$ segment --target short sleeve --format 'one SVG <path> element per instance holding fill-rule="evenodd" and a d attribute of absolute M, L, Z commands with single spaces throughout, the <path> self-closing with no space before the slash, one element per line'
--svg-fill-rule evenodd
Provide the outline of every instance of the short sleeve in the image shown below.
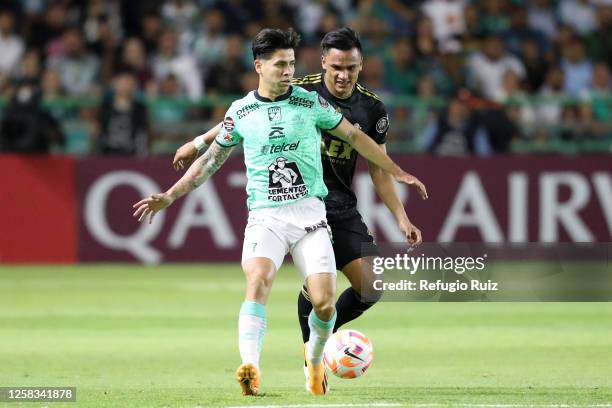
<path fill-rule="evenodd" d="M 382 102 L 377 102 L 372 111 L 372 117 L 375 122 L 374 123 L 369 132 L 369 136 L 378 144 L 383 144 L 386 142 L 388 129 L 389 129 L 389 117 L 386 108 Z"/>
<path fill-rule="evenodd" d="M 222 124 L 221 131 L 216 135 L 215 141 L 219 144 L 224 147 L 231 147 L 236 145 L 240 143 L 243 139 L 238 130 L 230 109 L 226 114 L 225 118 Z"/>
<path fill-rule="evenodd" d="M 316 124 L 320 129 L 325 130 L 331 130 L 336 128 L 341 122 L 343 118 L 342 114 L 334 109 L 334 108 L 326 99 L 319 95 L 318 94 L 316 100 L 314 104 L 314 111 Z"/>

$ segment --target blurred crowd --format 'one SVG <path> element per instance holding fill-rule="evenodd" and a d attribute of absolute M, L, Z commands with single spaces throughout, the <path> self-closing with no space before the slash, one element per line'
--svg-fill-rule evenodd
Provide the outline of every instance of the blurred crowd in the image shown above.
<path fill-rule="evenodd" d="M 606 141 L 611 137 L 612 0 L 307 0 L 2 0 L 0 7 L 0 96 L 1 100 L 0 151 L 52 151 L 140 154 L 167 152 L 221 118 L 228 105 L 221 97 L 240 96 L 257 87 L 257 77 L 252 68 L 250 40 L 262 27 L 296 28 L 304 39 L 298 53 L 297 76 L 321 71 L 318 44 L 324 33 L 345 25 L 356 28 L 362 37 L 365 60 L 360 82 L 387 102 L 392 121 L 391 143 L 406 143 L 412 150 L 454 155 L 508 152 L 514 140 L 529 141 L 531 150 L 550 142 L 575 143 L 585 140 Z"/>

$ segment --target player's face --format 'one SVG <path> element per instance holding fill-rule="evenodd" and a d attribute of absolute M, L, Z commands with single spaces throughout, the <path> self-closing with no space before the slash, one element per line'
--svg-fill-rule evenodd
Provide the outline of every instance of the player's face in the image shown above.
<path fill-rule="evenodd" d="M 322 67 L 325 72 L 325 84 L 332 93 L 336 96 L 342 98 L 348 97 L 352 94 L 354 87 L 357 82 L 359 74 L 362 68 L 362 58 L 361 54 L 357 48 L 349 50 L 330 49 L 327 53 L 322 56 Z"/>
<path fill-rule="evenodd" d="M 293 49 L 276 50 L 268 59 L 259 59 L 255 61 L 255 67 L 257 72 L 260 76 L 260 81 L 272 94 L 279 95 L 286 93 L 291 84 L 295 70 L 295 57 Z"/>

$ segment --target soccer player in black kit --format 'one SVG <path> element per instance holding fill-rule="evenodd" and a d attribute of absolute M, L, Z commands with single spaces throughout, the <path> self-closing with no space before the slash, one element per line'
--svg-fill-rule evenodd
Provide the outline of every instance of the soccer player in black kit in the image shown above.
<path fill-rule="evenodd" d="M 325 200 L 328 223 L 331 228 L 337 269 L 343 272 L 352 285 L 339 296 L 336 306 L 337 318 L 334 330 L 358 317 L 375 303 L 377 293 L 368 293 L 367 302 L 362 300 L 362 292 L 372 287 L 373 276 L 370 257 L 377 255 L 374 240 L 357 209 L 357 198 L 351 187 L 358 155 L 350 145 L 323 131 L 322 159 L 324 180 L 329 192 Z M 389 125 L 388 114 L 383 102 L 375 95 L 357 82 L 362 66 L 362 53 L 360 40 L 356 32 L 349 28 L 342 28 L 326 34 L 321 43 L 323 73 L 306 76 L 293 82 L 309 91 L 315 91 L 342 112 L 346 119 L 367 134 L 384 149 Z M 421 232 L 410 221 L 396 193 L 391 176 L 373 164 L 368 162 L 369 171 L 377 193 L 395 217 L 401 230 L 410 244 L 416 245 L 421 242 Z M 312 307 L 308 299 L 308 294 L 304 286 L 298 298 L 298 314 L 304 342 L 308 342 L 309 330 L 307 317 Z M 365 242 L 370 249 L 364 254 L 362 246 Z"/>
<path fill-rule="evenodd" d="M 329 192 L 325 200 L 328 223 L 331 229 L 337 269 L 343 272 L 351 284 L 339 297 L 336 305 L 337 315 L 334 332 L 341 326 L 357 318 L 373 305 L 378 299 L 375 292 L 368 292 L 367 301 L 362 301 L 362 293 L 372 288 L 373 277 L 371 257 L 377 255 L 374 240 L 357 209 L 357 198 L 351 187 L 358 155 L 349 144 L 323 131 L 322 136 L 322 159 L 324 180 Z M 345 27 L 326 34 L 321 43 L 323 72 L 294 80 L 293 84 L 318 93 L 342 113 L 345 118 L 369 136 L 384 149 L 389 125 L 389 118 L 383 102 L 375 95 L 357 82 L 362 66 L 362 50 L 359 38 L 355 31 Z M 397 220 L 399 227 L 410 245 L 418 245 L 422 239 L 420 230 L 411 223 L 395 190 L 393 177 L 373 164 L 368 162 L 369 172 L 378 195 Z M 175 169 L 184 168 L 193 161 L 202 147 L 212 141 L 219 130 L 220 125 L 178 149 L 174 158 Z M 308 317 L 312 308 L 305 286 L 298 296 L 298 315 L 304 343 L 308 342 L 310 331 L 308 324 Z M 427 198 L 426 187 L 415 177 L 414 184 L 423 199 Z M 368 244 L 371 249 L 364 253 L 361 244 Z"/>

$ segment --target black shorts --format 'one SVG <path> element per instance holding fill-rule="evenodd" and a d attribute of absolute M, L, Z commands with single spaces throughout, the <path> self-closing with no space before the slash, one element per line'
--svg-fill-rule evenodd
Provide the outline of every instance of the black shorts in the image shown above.
<path fill-rule="evenodd" d="M 336 269 L 340 270 L 353 260 L 369 256 L 378 256 L 378 251 L 373 237 L 370 233 L 360 214 L 356 213 L 355 215 L 345 218 L 328 218 L 328 223 L 332 232 L 333 246 L 336 262 Z"/>

